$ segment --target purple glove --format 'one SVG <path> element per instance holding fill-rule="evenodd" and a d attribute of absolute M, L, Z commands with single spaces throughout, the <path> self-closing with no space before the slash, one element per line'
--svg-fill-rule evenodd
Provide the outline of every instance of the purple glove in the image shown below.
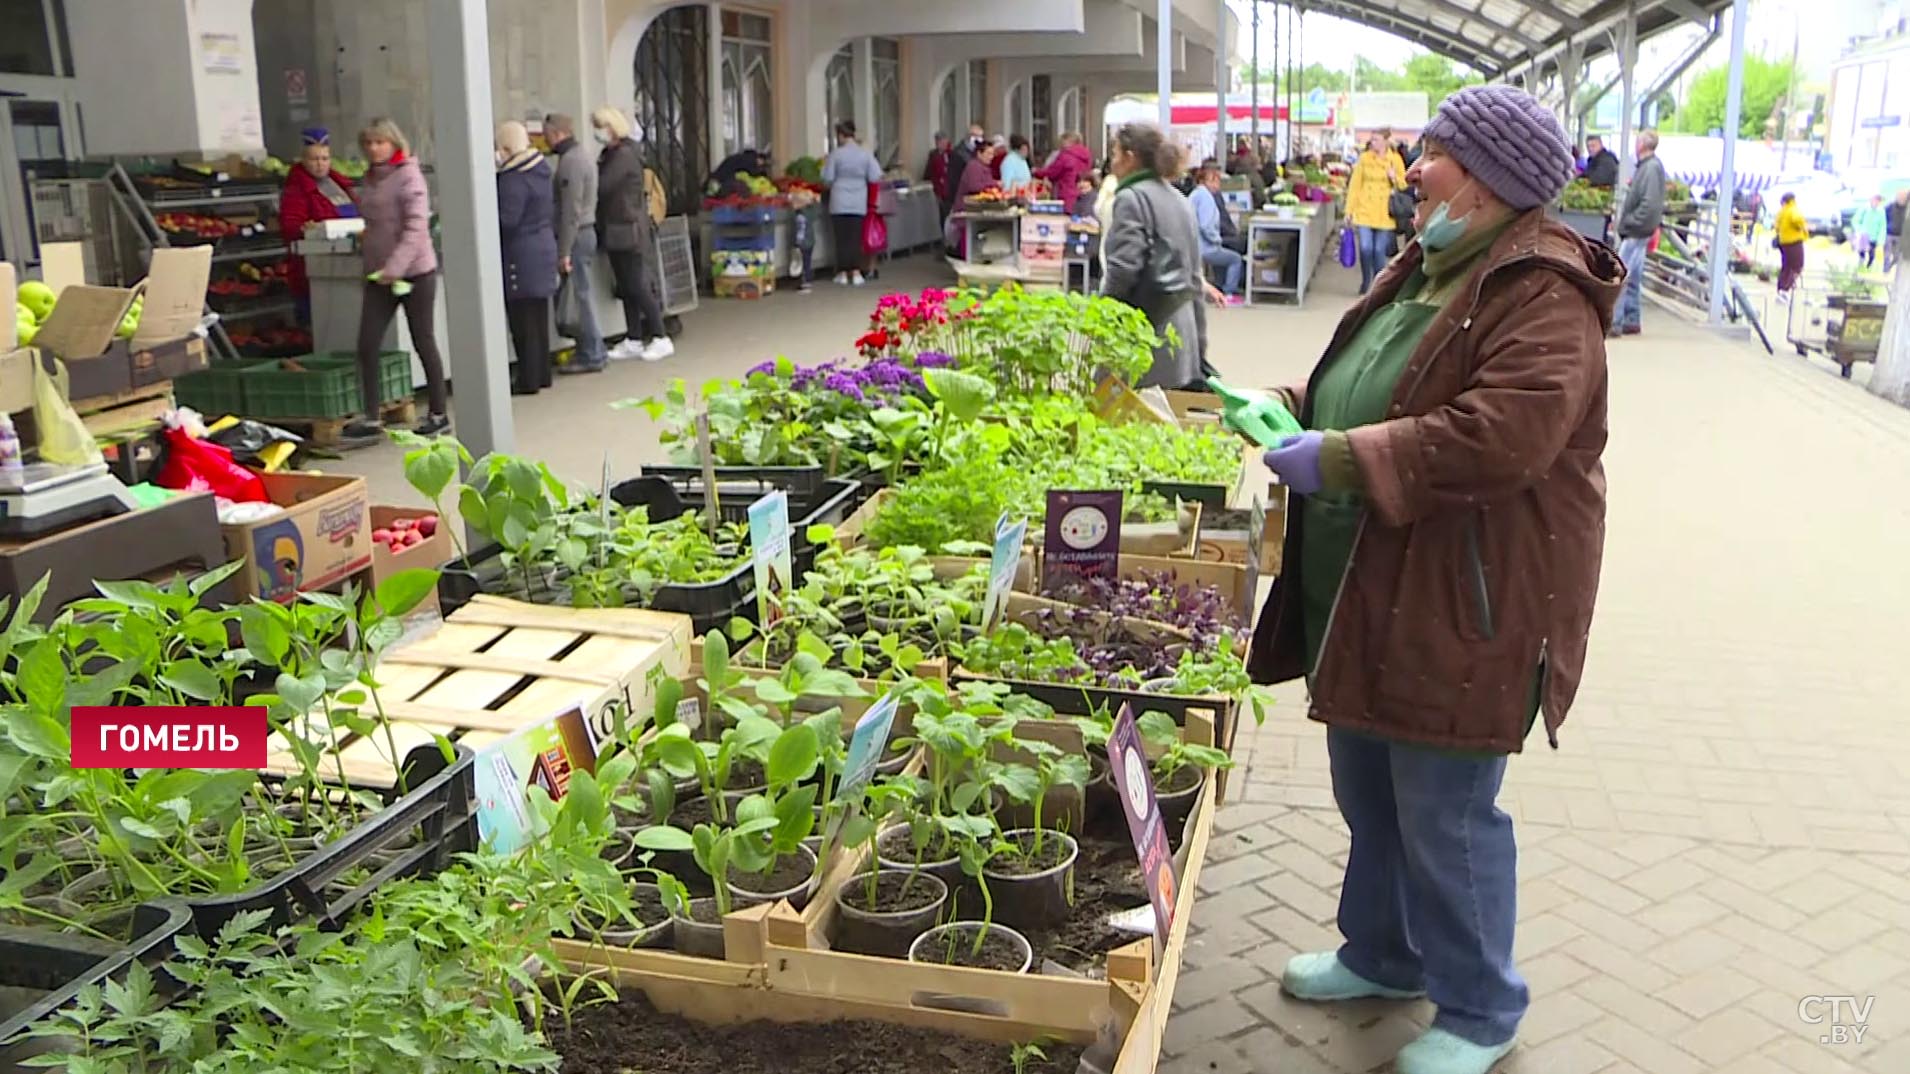
<path fill-rule="evenodd" d="M 1283 437 L 1280 447 L 1267 451 L 1262 460 L 1295 494 L 1312 495 L 1323 489 L 1324 481 L 1321 465 L 1321 450 L 1324 439 L 1323 432 L 1309 431 L 1299 435 Z"/>

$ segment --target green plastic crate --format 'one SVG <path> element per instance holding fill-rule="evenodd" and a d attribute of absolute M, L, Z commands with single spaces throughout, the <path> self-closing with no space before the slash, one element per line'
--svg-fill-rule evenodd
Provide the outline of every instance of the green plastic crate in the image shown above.
<path fill-rule="evenodd" d="M 412 398 L 415 388 L 412 376 L 410 352 L 394 350 L 380 352 L 379 359 L 380 394 L 381 402 L 388 404 L 398 403 Z M 313 355 L 319 359 L 342 361 L 356 371 L 356 356 L 351 352 L 336 351 Z"/>
<path fill-rule="evenodd" d="M 244 370 L 227 367 L 208 369 L 178 377 L 173 382 L 175 397 L 178 404 L 196 410 L 209 419 L 230 415 L 245 415 L 247 407 L 243 388 Z"/>
<path fill-rule="evenodd" d="M 324 419 L 350 417 L 359 411 L 361 399 L 355 364 L 317 356 L 308 356 L 284 361 L 296 361 L 303 369 L 287 371 L 278 359 L 256 365 L 242 373 L 246 416 L 257 418 L 295 418 Z"/>

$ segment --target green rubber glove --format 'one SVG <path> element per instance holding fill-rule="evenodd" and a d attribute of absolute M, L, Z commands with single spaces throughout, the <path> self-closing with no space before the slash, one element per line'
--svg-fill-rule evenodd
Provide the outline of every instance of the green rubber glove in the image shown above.
<path fill-rule="evenodd" d="M 368 274 L 366 278 L 368 282 L 375 284 L 381 284 L 383 281 L 381 272 L 374 271 Z"/>
<path fill-rule="evenodd" d="M 391 291 L 394 296 L 402 298 L 408 295 L 413 290 L 413 286 L 408 281 L 400 279 L 391 284 Z"/>
<path fill-rule="evenodd" d="M 1263 392 L 1231 388 L 1215 377 L 1208 379 L 1207 384 L 1223 401 L 1223 424 L 1246 436 L 1265 449 L 1279 448 L 1285 438 L 1300 435 L 1306 430 L 1278 399 Z"/>

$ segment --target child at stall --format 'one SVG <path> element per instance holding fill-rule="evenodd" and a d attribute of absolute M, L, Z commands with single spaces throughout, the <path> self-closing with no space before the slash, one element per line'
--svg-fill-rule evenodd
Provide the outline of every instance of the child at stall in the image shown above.
<path fill-rule="evenodd" d="M 807 211 L 819 201 L 818 194 L 805 187 L 797 187 L 789 192 L 788 199 L 793 221 L 793 245 L 799 255 L 799 271 L 792 271 L 798 278 L 798 292 L 810 292 L 812 288 L 812 262 L 815 239 L 813 212 Z M 792 270 L 798 269 L 797 265 L 792 264 Z"/>

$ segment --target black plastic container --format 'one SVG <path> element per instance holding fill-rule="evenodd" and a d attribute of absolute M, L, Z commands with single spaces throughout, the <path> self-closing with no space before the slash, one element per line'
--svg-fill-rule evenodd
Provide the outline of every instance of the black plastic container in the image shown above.
<path fill-rule="evenodd" d="M 727 575 L 709 582 L 668 584 L 659 588 L 644 606 L 654 610 L 689 615 L 698 634 L 726 626 L 733 617 L 754 617 L 755 599 L 753 564 L 745 560 Z M 799 579 L 813 563 L 816 551 L 805 535 L 809 525 L 820 523 L 840 524 L 854 509 L 858 485 L 851 480 L 818 478 L 813 484 L 803 481 L 789 491 L 792 535 L 792 564 Z M 664 468 L 662 473 L 649 472 L 611 487 L 610 498 L 624 508 L 645 506 L 652 521 L 666 521 L 691 510 L 702 510 L 706 503 L 699 469 L 692 484 L 677 476 L 674 468 Z M 443 567 L 439 589 L 440 605 L 447 615 L 484 590 L 486 579 L 497 576 L 496 561 L 502 549 L 491 544 Z M 777 474 L 778 468 L 748 471 L 746 476 L 726 478 L 724 469 L 718 468 L 718 509 L 725 522 L 743 522 L 750 504 L 775 487 L 761 474 Z M 806 473 L 811 468 L 780 468 Z"/>
<path fill-rule="evenodd" d="M 35 1046 L 29 1042 L 9 1043 L 24 1029 L 74 1000 L 83 987 L 122 978 L 134 962 L 155 963 L 173 954 L 173 938 L 191 927 L 191 911 L 177 900 L 143 904 L 134 912 L 134 941 L 124 947 L 87 938 L 37 930 L 0 927 L 0 987 L 26 994 L 42 993 L 0 1021 L 0 1071 L 34 1054 Z"/>
<path fill-rule="evenodd" d="M 249 891 L 233 895 L 195 897 L 183 900 L 191 916 L 190 929 L 209 942 L 228 921 L 239 914 L 267 908 L 274 912 L 263 928 L 272 929 L 307 918 L 332 929 L 382 885 L 397 878 L 430 875 L 449 865 L 457 854 L 477 850 L 478 832 L 475 803 L 475 753 L 459 746 L 455 760 L 447 764 L 437 745 L 426 745 L 409 752 L 403 766 L 410 790 L 346 834 L 320 848 L 286 872 Z M 367 878 L 348 889 L 335 881 L 360 866 L 369 871 Z"/>

